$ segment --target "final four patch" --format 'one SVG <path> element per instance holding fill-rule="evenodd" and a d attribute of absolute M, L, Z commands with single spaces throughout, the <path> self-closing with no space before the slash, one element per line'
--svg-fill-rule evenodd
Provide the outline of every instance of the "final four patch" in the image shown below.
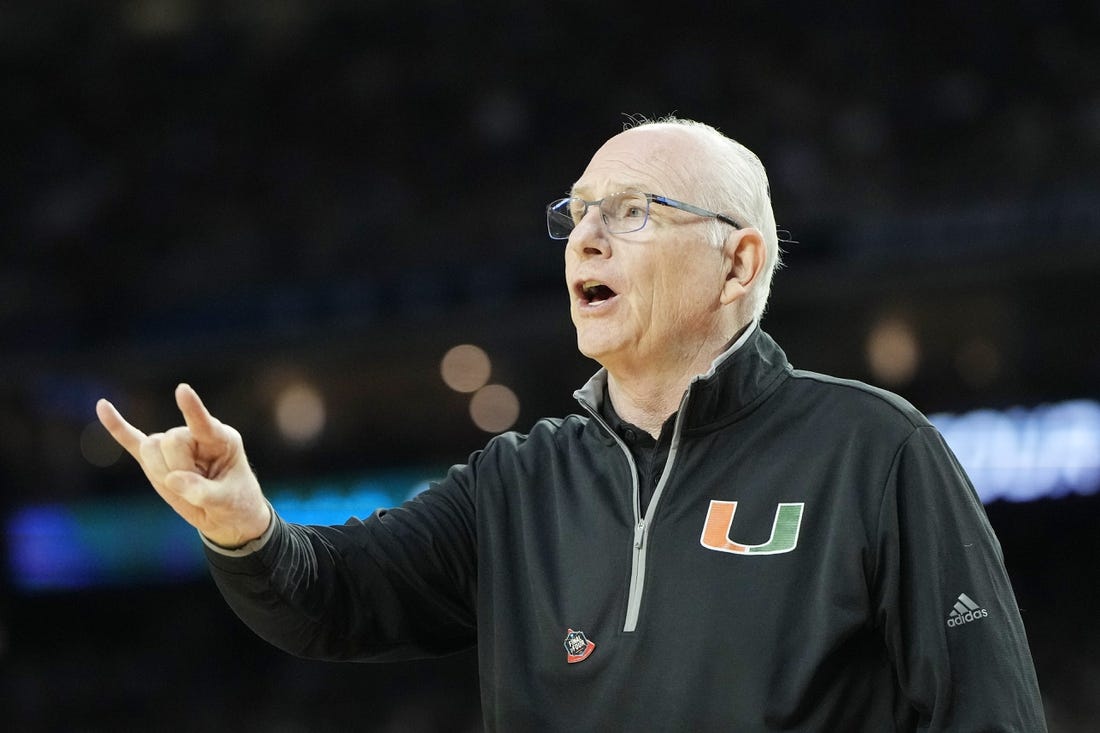
<path fill-rule="evenodd" d="M 579 662 L 584 660 L 590 656 L 596 646 L 595 642 L 588 640 L 582 631 L 575 631 L 569 628 L 564 641 L 564 645 L 567 652 L 567 662 L 571 664 Z"/>

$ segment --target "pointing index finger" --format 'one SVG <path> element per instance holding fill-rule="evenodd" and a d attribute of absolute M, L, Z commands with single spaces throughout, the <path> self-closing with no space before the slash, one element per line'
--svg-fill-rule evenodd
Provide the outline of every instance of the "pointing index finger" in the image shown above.
<path fill-rule="evenodd" d="M 184 382 L 177 386 L 175 394 L 177 403 L 187 425 L 195 439 L 201 442 L 220 441 L 225 439 L 219 428 L 222 424 L 210 414 L 194 389 Z"/>
<path fill-rule="evenodd" d="M 112 403 L 105 399 L 100 399 L 96 404 L 96 413 L 101 423 L 118 443 L 132 456 L 139 460 L 140 443 L 147 437 L 143 432 L 134 427 L 125 420 Z"/>

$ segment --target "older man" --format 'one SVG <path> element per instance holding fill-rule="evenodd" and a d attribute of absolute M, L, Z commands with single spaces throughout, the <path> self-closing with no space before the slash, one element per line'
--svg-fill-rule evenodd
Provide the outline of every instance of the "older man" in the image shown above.
<path fill-rule="evenodd" d="M 1026 638 L 997 542 L 973 489 L 941 438 L 920 413 L 896 396 L 856 383 L 794 369 L 759 324 L 779 255 L 766 175 L 754 154 L 706 125 L 669 119 L 628 129 L 600 147 L 570 193 L 546 210 L 550 236 L 567 241 L 564 264 L 579 348 L 604 367 L 575 395 L 588 415 L 539 421 L 527 435 L 502 434 L 414 501 L 335 528 L 288 524 L 272 511 L 247 463 L 239 434 L 210 416 L 193 390 L 182 384 L 175 395 L 187 425 L 146 437 L 103 401 L 97 406 L 101 421 L 140 464 L 161 496 L 202 533 L 214 577 L 231 607 L 261 636 L 296 655 L 332 659 L 400 659 L 478 646 L 484 719 L 489 730 L 629 730 L 848 731 L 926 730 L 1041 731 L 1046 727 Z"/>

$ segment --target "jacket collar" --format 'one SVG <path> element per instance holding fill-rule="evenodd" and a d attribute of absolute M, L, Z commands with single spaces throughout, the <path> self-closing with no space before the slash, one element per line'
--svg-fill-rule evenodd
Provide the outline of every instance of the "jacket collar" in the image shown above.
<path fill-rule="evenodd" d="M 713 361 L 708 371 L 695 377 L 689 385 L 686 414 L 683 425 L 685 430 L 702 429 L 732 421 L 756 407 L 782 380 L 791 371 L 785 354 L 775 341 L 754 322 L 731 346 Z M 609 374 L 602 367 L 582 388 L 574 392 L 574 398 L 591 413 L 599 415 Z"/>

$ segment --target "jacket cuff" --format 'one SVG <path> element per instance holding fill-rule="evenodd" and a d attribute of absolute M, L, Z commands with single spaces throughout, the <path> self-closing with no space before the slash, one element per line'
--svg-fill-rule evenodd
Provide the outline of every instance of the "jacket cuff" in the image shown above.
<path fill-rule="evenodd" d="M 267 544 L 274 532 L 277 524 L 275 508 L 267 501 L 271 514 L 271 519 L 267 528 L 261 536 L 237 548 L 228 548 L 215 543 L 200 532 L 199 536 L 206 547 L 213 553 L 228 557 L 244 557 L 252 554 L 260 550 Z"/>

